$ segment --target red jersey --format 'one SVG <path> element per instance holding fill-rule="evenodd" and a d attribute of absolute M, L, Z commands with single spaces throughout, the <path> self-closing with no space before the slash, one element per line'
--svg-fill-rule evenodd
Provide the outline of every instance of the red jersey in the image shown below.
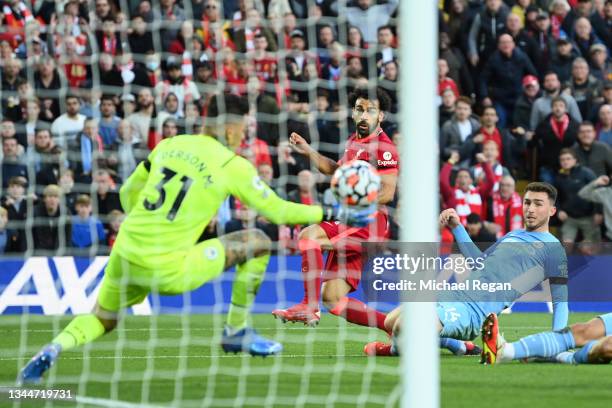
<path fill-rule="evenodd" d="M 347 140 L 344 154 L 337 163 L 340 165 L 353 160 L 363 160 L 371 163 L 377 169 L 379 174 L 392 174 L 398 172 L 399 156 L 395 145 L 382 129 L 378 128 L 370 135 L 364 138 L 358 138 L 356 133 L 352 134 Z"/>

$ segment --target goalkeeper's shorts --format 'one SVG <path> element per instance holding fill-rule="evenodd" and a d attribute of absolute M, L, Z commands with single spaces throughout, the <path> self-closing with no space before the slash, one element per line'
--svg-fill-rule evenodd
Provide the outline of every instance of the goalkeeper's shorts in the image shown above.
<path fill-rule="evenodd" d="M 112 251 L 105 271 L 98 298 L 98 302 L 102 308 L 115 312 L 119 310 L 142 302 L 150 292 L 165 295 L 176 295 L 191 291 L 216 278 L 223 272 L 225 263 L 225 251 L 220 239 L 210 239 L 196 245 L 182 256 L 174 263 L 158 269 L 145 268 L 119 256 L 116 251 Z"/>

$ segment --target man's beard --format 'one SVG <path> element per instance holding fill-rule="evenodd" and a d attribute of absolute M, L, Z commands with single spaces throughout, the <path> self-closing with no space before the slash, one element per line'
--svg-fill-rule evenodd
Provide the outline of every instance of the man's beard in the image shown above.
<path fill-rule="evenodd" d="M 553 94 L 559 91 L 559 89 L 557 88 L 547 88 L 545 87 L 544 89 L 547 94 Z"/>
<path fill-rule="evenodd" d="M 359 122 L 357 125 L 357 132 L 360 136 L 365 137 L 369 136 L 374 130 L 377 126 L 377 125 L 371 128 L 369 124 L 366 122 Z M 366 126 L 366 127 L 359 126 L 363 124 L 367 125 Z"/>

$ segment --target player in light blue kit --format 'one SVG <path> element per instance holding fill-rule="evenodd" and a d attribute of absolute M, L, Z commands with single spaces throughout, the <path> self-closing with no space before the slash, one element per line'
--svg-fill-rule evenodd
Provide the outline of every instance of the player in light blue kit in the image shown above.
<path fill-rule="evenodd" d="M 567 259 L 562 245 L 549 231 L 549 218 L 555 214 L 556 189 L 548 183 L 535 182 L 528 185 L 523 201 L 523 212 L 525 223 L 525 229 L 510 232 L 500 239 L 483 253 L 471 240 L 454 209 L 444 210 L 440 215 L 441 225 L 450 227 L 463 255 L 475 259 L 484 257 L 484 268 L 470 273 L 469 280 L 493 283 L 511 283 L 512 289 L 501 296 L 497 293 L 490 294 L 471 291 L 456 291 L 444 297 L 452 301 L 437 302 L 438 326 L 443 348 L 458 340 L 471 340 L 479 335 L 481 326 L 488 315 L 492 313 L 499 313 L 508 307 L 517 299 L 545 280 L 549 280 L 553 304 L 553 330 L 559 330 L 566 327 L 568 317 L 567 292 Z M 392 331 L 395 339 L 400 330 L 400 307 L 388 314 L 385 323 L 386 327 Z M 365 348 L 380 350 L 379 355 L 387 354 L 382 343 L 371 343 Z M 397 354 L 397 348 L 392 345 L 389 354 Z"/>
<path fill-rule="evenodd" d="M 498 323 L 496 314 L 489 315 L 483 324 L 482 331 L 484 361 L 489 364 L 497 364 L 514 360 L 522 360 L 535 358 L 547 361 L 569 364 L 606 364 L 612 361 L 612 312 L 592 319 L 586 323 L 578 323 L 559 331 L 540 333 L 525 337 L 513 343 L 506 343 L 504 339 L 499 333 Z M 567 351 L 577 347 L 583 347 L 576 351 Z"/>

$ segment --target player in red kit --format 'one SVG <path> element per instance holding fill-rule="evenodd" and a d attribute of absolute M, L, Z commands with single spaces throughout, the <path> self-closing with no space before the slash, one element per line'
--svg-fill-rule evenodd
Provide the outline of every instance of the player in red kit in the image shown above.
<path fill-rule="evenodd" d="M 302 302 L 287 309 L 275 309 L 272 314 L 283 321 L 301 322 L 314 327 L 320 320 L 319 304 L 321 297 L 326 308 L 334 315 L 341 316 L 350 322 L 361 325 L 376 327 L 385 330 L 384 324 L 385 314 L 370 308 L 362 302 L 346 296 L 357 289 L 361 278 L 362 261 L 361 256 L 361 243 L 388 239 L 389 233 L 388 212 L 383 206 L 393 200 L 396 188 L 398 173 L 398 155 L 396 147 L 380 126 L 384 116 L 390 105 L 389 96 L 379 87 L 375 93 L 364 89 L 356 89 L 349 97 L 349 103 L 352 108 L 352 118 L 356 126 L 356 132 L 349 137 L 346 144 L 344 154 L 338 162 L 321 155 L 310 146 L 305 139 L 296 133 L 291 134 L 290 143 L 298 153 L 308 157 L 324 175 L 332 175 L 339 165 L 356 159 L 367 161 L 376 167 L 381 177 L 381 187 L 378 199 L 379 207 L 376 220 L 365 228 L 354 228 L 334 222 L 324 222 L 304 228 L 299 235 L 299 247 L 302 257 L 302 275 L 304 282 L 304 297 Z M 326 249 L 329 253 L 324 268 L 322 252 Z"/>

